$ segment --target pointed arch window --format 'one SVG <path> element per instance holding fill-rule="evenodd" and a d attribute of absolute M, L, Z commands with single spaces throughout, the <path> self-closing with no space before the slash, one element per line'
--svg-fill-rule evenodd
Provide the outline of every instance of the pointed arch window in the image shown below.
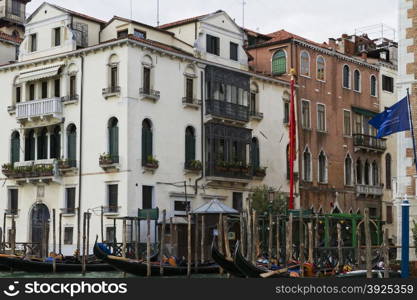
<path fill-rule="evenodd" d="M 360 92 L 361 90 L 361 74 L 359 70 L 355 70 L 354 73 L 354 91 Z"/>
<path fill-rule="evenodd" d="M 317 61 L 317 79 L 321 81 L 324 81 L 325 79 L 325 61 L 323 57 L 322 56 L 318 56 Z"/>
<path fill-rule="evenodd" d="M 287 63 L 286 54 L 283 50 L 279 50 L 273 55 L 272 62 L 272 73 L 275 75 L 281 75 L 287 72 Z"/>
<path fill-rule="evenodd" d="M 20 161 L 20 134 L 16 131 L 12 133 L 11 140 L 11 162 L 12 164 Z"/>
<path fill-rule="evenodd" d="M 149 119 L 145 119 L 142 123 L 142 163 L 143 167 L 145 165 L 153 159 L 153 137 L 152 124 L 150 120 Z"/>
<path fill-rule="evenodd" d="M 119 162 L 119 136 L 118 119 L 113 117 L 109 120 L 108 125 L 108 148 L 109 154 L 114 164 Z"/>
<path fill-rule="evenodd" d="M 325 151 L 321 151 L 319 155 L 318 161 L 319 183 L 327 183 L 327 158 L 324 152 Z"/>
<path fill-rule="evenodd" d="M 301 69 L 300 71 L 301 75 L 306 76 L 310 76 L 310 57 L 308 52 L 306 51 L 302 51 L 300 57 L 300 61 Z"/>
<path fill-rule="evenodd" d="M 75 125 L 73 124 L 72 124 L 68 126 L 67 131 L 67 156 L 68 160 L 71 165 L 71 166 L 75 166 L 77 153 L 76 148 L 77 130 Z"/>
<path fill-rule="evenodd" d="M 35 133 L 33 129 L 27 133 L 27 134 L 25 138 L 25 161 L 34 161 L 35 159 Z"/>
<path fill-rule="evenodd" d="M 377 95 L 377 80 L 375 75 L 372 75 L 370 81 L 371 88 L 370 86 L 371 92 L 371 96 L 372 96 L 376 97 Z"/>
<path fill-rule="evenodd" d="M 385 161 L 386 167 L 385 165 L 386 175 L 386 180 L 385 184 L 386 188 L 390 190 L 392 187 L 392 159 L 390 153 L 386 154 Z"/>
<path fill-rule="evenodd" d="M 303 154 L 303 180 L 307 182 L 311 182 L 312 181 L 311 174 L 311 154 L 308 148 L 306 148 Z"/>
<path fill-rule="evenodd" d="M 344 65 L 343 70 L 343 86 L 344 88 L 348 88 L 349 90 L 350 86 L 350 69 L 348 65 Z"/>
<path fill-rule="evenodd" d="M 379 184 L 379 169 L 378 165 L 376 161 L 373 161 L 372 166 L 372 185 L 374 186 L 378 186 Z"/>
<path fill-rule="evenodd" d="M 362 162 L 359 158 L 356 162 L 356 183 L 360 185 L 361 184 L 363 184 L 362 169 Z"/>
<path fill-rule="evenodd" d="M 37 159 L 39 160 L 43 160 L 49 158 L 47 157 L 48 153 L 48 132 L 46 128 L 43 128 L 37 138 Z"/>
<path fill-rule="evenodd" d="M 189 125 L 186 129 L 185 136 L 185 158 L 186 166 L 191 166 L 191 164 L 196 158 L 196 142 L 195 131 L 193 127 Z"/>
<path fill-rule="evenodd" d="M 61 130 L 60 126 L 55 126 L 50 136 L 50 158 L 56 159 L 60 159 L 61 147 Z"/>
<path fill-rule="evenodd" d="M 370 185 L 370 164 L 367 160 L 365 163 L 364 170 L 364 181 L 365 185 Z"/>
<path fill-rule="evenodd" d="M 352 186 L 353 182 L 352 179 L 352 159 L 350 155 L 348 154 L 345 159 L 345 164 L 344 168 L 345 174 L 345 185 L 348 186 Z"/>
<path fill-rule="evenodd" d="M 259 142 L 257 138 L 255 136 L 252 140 L 251 147 L 251 163 L 254 170 L 256 170 L 260 168 L 260 151 Z"/>

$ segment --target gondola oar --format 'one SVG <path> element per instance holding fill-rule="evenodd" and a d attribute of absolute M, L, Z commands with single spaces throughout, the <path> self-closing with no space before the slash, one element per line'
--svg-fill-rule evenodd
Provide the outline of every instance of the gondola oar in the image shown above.
<path fill-rule="evenodd" d="M 281 274 L 287 272 L 288 270 L 296 268 L 300 266 L 301 265 L 295 265 L 290 267 L 281 269 L 268 272 L 260 274 L 261 277 L 264 278 L 268 278 L 274 275 Z"/>

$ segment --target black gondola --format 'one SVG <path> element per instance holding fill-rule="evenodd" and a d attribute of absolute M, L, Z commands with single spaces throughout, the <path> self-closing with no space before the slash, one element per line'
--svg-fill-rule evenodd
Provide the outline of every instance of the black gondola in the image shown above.
<path fill-rule="evenodd" d="M 0 255 L 0 264 L 10 269 L 28 272 L 43 273 L 53 273 L 53 263 L 49 262 L 39 261 L 18 256 Z M 63 262 L 57 261 L 55 271 L 59 273 L 72 272 L 82 272 L 82 264 L 75 262 Z M 94 261 L 86 263 L 86 272 L 99 272 L 114 271 L 115 269 L 110 264 L 99 261 Z"/>
<path fill-rule="evenodd" d="M 221 253 L 219 251 L 215 246 L 213 241 L 211 248 L 211 255 L 213 259 L 218 265 L 224 269 L 224 271 L 230 274 L 235 277 L 245 277 L 236 266 L 234 262 L 229 260 Z"/>
<path fill-rule="evenodd" d="M 97 243 L 97 240 L 94 245 L 93 250 L 94 256 L 103 261 L 107 259 L 107 256 L 111 255 L 110 251 L 107 250 L 105 244 L 103 243 Z M 151 262 L 155 262 L 158 260 L 159 252 L 158 250 L 157 252 L 152 255 L 151 258 Z"/>
<path fill-rule="evenodd" d="M 244 258 L 240 251 L 240 246 L 238 241 L 235 249 L 234 262 L 236 266 L 245 277 L 250 278 L 261 278 L 261 274 L 271 271 L 266 268 L 256 266 Z M 284 278 L 289 277 L 288 271 L 287 273 L 279 274 L 272 275 L 270 278 Z"/>

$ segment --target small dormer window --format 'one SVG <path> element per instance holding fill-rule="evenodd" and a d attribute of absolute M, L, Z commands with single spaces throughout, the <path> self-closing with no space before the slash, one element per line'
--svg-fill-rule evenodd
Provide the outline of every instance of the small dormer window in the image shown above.
<path fill-rule="evenodd" d="M 236 61 L 238 61 L 238 44 L 231 42 L 230 45 L 230 59 Z"/>
<path fill-rule="evenodd" d="M 220 39 L 217 37 L 209 35 L 207 35 L 207 43 L 206 48 L 207 52 L 218 56 L 220 55 Z"/>
<path fill-rule="evenodd" d="M 134 29 L 134 36 L 135 36 L 142 39 L 146 39 L 146 32 L 141 31 L 136 29 Z"/>
<path fill-rule="evenodd" d="M 127 38 L 128 36 L 128 30 L 126 29 L 127 30 L 118 31 L 117 34 L 117 38 L 119 39 L 123 38 Z"/>

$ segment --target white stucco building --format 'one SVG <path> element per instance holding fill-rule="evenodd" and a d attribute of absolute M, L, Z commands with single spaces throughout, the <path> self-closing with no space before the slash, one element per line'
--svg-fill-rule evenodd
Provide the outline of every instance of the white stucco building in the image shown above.
<path fill-rule="evenodd" d="M 187 199 L 192 210 L 212 199 L 218 199 L 238 209 L 242 207 L 252 188 L 264 184 L 284 192 L 289 190 L 285 169 L 288 129 L 281 124 L 284 117 L 283 103 L 289 96 L 289 82 L 253 73 L 248 70 L 248 57 L 242 47 L 246 35 L 222 10 L 186 24 L 155 27 L 118 17 L 106 22 L 44 2 L 28 19 L 18 62 L 0 66 L 1 111 L 2 128 L 0 138 L 5 146 L 0 149 L 0 161 L 4 164 L 0 194 L 0 210 L 4 210 L 5 240 L 9 238 L 13 214 L 17 228 L 16 242 L 41 243 L 44 226 L 49 226 L 49 246 L 51 251 L 53 209 L 57 216 L 62 212 L 63 254 L 70 254 L 81 244 L 77 231 L 82 222 L 81 213 L 92 212 L 90 240 L 101 232 L 101 210 L 104 209 L 104 238 L 113 241 L 113 221 L 107 217 L 137 216 L 139 209 L 159 208 L 167 210 L 167 217 L 183 225 Z M 116 237 L 121 242 L 121 226 L 117 226 Z M 142 240 L 145 233 L 142 225 Z"/>

